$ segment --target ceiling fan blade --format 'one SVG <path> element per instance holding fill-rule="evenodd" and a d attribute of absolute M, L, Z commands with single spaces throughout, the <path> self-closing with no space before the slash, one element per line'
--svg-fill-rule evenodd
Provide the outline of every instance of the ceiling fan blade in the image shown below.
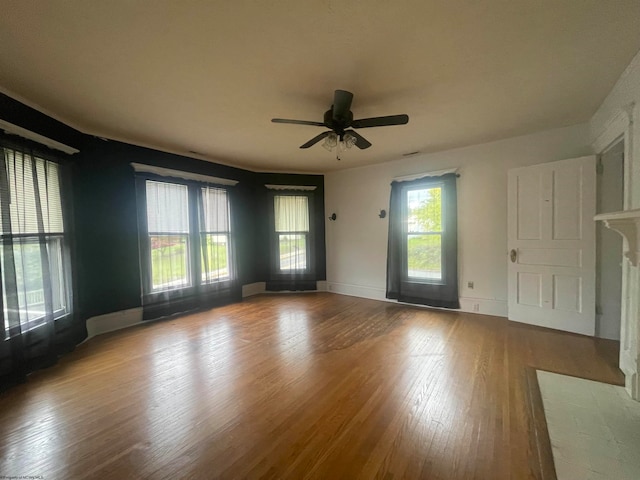
<path fill-rule="evenodd" d="M 330 131 L 326 131 L 314 137 L 310 140 L 299 147 L 299 148 L 304 149 L 306 149 L 312 146 L 317 143 L 324 138 L 329 134 L 333 132 Z"/>
<path fill-rule="evenodd" d="M 289 119 L 273 118 L 271 121 L 274 123 L 295 124 L 302 125 L 323 126 L 324 126 L 324 123 L 312 121 L 296 120 Z"/>
<path fill-rule="evenodd" d="M 353 94 L 350 92 L 342 90 L 335 90 L 334 94 L 333 111 L 333 119 L 336 120 L 343 118 L 345 118 L 350 110 L 353 98 Z"/>
<path fill-rule="evenodd" d="M 399 115 L 395 115 L 379 117 L 375 117 L 356 120 L 353 121 L 351 125 L 354 128 L 364 128 L 386 126 L 407 124 L 409 120 L 408 115 L 404 114 Z"/>
<path fill-rule="evenodd" d="M 372 145 L 371 143 L 354 130 L 347 130 L 344 134 L 348 133 L 356 138 L 356 146 L 360 149 L 365 149 L 371 147 Z"/>

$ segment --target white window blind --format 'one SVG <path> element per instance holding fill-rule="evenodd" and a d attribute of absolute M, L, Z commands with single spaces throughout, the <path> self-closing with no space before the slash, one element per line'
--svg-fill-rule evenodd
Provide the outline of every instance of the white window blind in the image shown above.
<path fill-rule="evenodd" d="M 276 232 L 309 232 L 309 218 L 308 197 L 304 196 L 279 196 L 274 196 L 275 220 L 275 228 Z"/>
<path fill-rule="evenodd" d="M 151 181 L 146 181 L 146 187 L 147 209 L 148 233 L 189 233 L 188 202 L 188 190 L 186 185 Z"/>
<path fill-rule="evenodd" d="M 25 156 L 20 152 L 5 147 L 4 152 L 6 163 L 6 172 L 2 172 L 7 178 L 10 202 L 8 206 L 11 222 L 11 231 L 4 231 L 0 223 L 0 233 L 11 234 L 63 233 L 64 229 L 60 191 L 58 164 L 37 157 Z M 39 200 L 43 224 L 41 229 L 38 224 L 37 204 Z M 4 214 L 5 205 L 0 205 L 0 214 Z M 37 178 L 37 183 L 33 181 Z"/>

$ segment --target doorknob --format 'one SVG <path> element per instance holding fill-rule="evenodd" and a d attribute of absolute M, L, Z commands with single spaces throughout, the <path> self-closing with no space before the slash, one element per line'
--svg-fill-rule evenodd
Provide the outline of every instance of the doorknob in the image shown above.
<path fill-rule="evenodd" d="M 513 249 L 511 249 L 510 254 L 510 259 L 512 263 L 515 263 L 517 259 L 517 250 Z"/>

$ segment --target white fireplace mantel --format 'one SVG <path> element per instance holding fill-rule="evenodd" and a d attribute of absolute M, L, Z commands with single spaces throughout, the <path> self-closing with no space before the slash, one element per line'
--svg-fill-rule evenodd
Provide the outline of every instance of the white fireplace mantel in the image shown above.
<path fill-rule="evenodd" d="M 638 240 L 640 239 L 640 209 L 629 210 L 600 214 L 593 217 L 597 221 L 603 221 L 606 227 L 615 231 L 622 235 L 626 241 L 624 255 L 634 267 L 637 267 L 640 256 Z"/>
<path fill-rule="evenodd" d="M 619 366 L 625 376 L 625 387 L 633 399 L 640 401 L 640 295 L 640 270 L 639 266 L 640 256 L 640 209 L 635 209 L 609 213 L 600 214 L 593 217 L 597 221 L 602 221 L 606 227 L 619 233 L 624 238 L 623 247 L 624 255 L 628 260 L 630 265 L 623 265 L 621 309 L 621 330 L 620 357 Z"/>

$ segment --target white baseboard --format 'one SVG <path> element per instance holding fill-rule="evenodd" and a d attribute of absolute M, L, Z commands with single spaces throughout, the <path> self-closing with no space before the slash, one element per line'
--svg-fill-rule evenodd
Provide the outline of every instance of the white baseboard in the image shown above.
<path fill-rule="evenodd" d="M 142 318 L 142 307 L 130 309 L 92 317 L 86 321 L 88 335 L 87 339 L 103 334 L 143 323 Z M 324 281 L 318 281 L 317 291 L 326 291 L 338 294 L 383 301 L 396 302 L 385 298 L 385 290 L 381 288 Z M 471 313 L 483 314 L 496 316 L 507 317 L 507 303 L 503 301 L 484 299 L 480 298 L 460 297 L 461 311 Z M 265 287 L 265 282 L 258 282 L 242 286 L 242 298 L 264 293 L 279 293 L 277 292 L 266 292 Z"/>
<path fill-rule="evenodd" d="M 460 297 L 459 299 L 461 307 L 460 310 L 464 312 L 489 315 L 503 317 L 508 317 L 508 309 L 506 301 L 492 299 L 465 297 Z"/>
<path fill-rule="evenodd" d="M 507 302 L 493 299 L 460 297 L 461 311 L 466 313 L 470 313 L 490 315 L 494 316 L 507 317 Z M 382 288 L 333 282 L 327 282 L 327 291 L 339 294 L 377 300 L 395 302 L 395 300 L 390 300 L 386 298 L 386 291 Z"/>
<path fill-rule="evenodd" d="M 266 282 L 255 282 L 257 283 L 247 284 L 242 286 L 242 297 L 244 298 L 255 295 L 262 294 L 270 294 L 293 293 L 304 293 L 310 291 L 299 291 L 301 292 L 293 291 L 266 291 Z M 317 289 L 313 291 L 327 291 L 327 281 L 317 281 Z"/>
<path fill-rule="evenodd" d="M 334 282 L 327 282 L 327 291 L 339 294 L 383 301 L 388 301 L 385 296 L 386 292 L 385 289 L 381 288 L 366 286 L 349 284 Z"/>
<path fill-rule="evenodd" d="M 110 332 L 142 323 L 142 307 L 138 307 L 131 309 L 110 313 L 89 318 L 86 322 L 88 335 L 87 339 L 91 338 L 98 335 Z"/>
<path fill-rule="evenodd" d="M 266 283 L 264 282 L 255 282 L 257 283 L 247 284 L 242 286 L 242 297 L 244 298 L 258 294 L 265 293 Z"/>

